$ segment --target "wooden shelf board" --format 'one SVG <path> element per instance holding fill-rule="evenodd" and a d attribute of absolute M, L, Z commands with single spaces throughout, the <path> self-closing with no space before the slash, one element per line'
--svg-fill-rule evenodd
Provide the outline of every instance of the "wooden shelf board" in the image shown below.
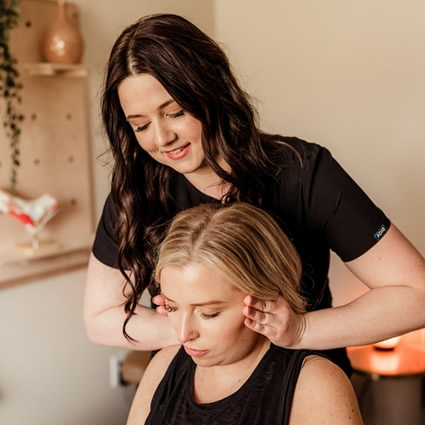
<path fill-rule="evenodd" d="M 30 63 L 24 64 L 24 68 L 26 72 L 30 75 L 35 76 L 55 76 L 82 77 L 86 77 L 88 74 L 90 69 L 88 66 L 82 65 L 55 64 L 46 62 L 42 62 L 38 63 Z"/>
<path fill-rule="evenodd" d="M 0 250 L 0 290 L 12 286 L 51 276 L 60 273 L 87 266 L 91 250 L 91 243 L 84 243 L 76 244 L 67 246 L 62 244 L 58 250 L 38 255 L 30 255 L 13 251 Z"/>

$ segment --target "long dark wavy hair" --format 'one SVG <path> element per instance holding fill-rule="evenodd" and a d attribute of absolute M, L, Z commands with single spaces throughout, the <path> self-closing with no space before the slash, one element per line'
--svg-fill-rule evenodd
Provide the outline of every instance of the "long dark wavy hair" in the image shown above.
<path fill-rule="evenodd" d="M 232 71 L 225 53 L 218 44 L 185 18 L 171 14 L 158 14 L 144 17 L 125 29 L 117 39 L 110 54 L 101 104 L 104 126 L 109 139 L 114 161 L 111 185 L 111 195 L 118 212 L 116 231 L 118 242 L 118 265 L 127 282 L 124 289 L 127 293 L 128 285 L 131 290 L 124 307 L 127 317 L 123 325 L 123 333 L 128 339 L 133 340 L 126 332 L 126 325 L 134 312 L 142 293 L 151 284 L 155 248 L 163 239 L 166 226 L 176 213 L 175 205 L 171 189 L 176 171 L 155 161 L 140 147 L 121 107 L 118 95 L 118 87 L 125 78 L 143 73 L 149 74 L 157 79 L 172 97 L 183 109 L 202 123 L 202 144 L 207 163 L 219 177 L 230 184 L 230 191 L 221 199 L 224 203 L 242 201 L 261 206 L 270 183 L 275 180 L 281 167 L 275 158 L 282 157 L 283 143 L 275 143 L 279 137 L 262 133 L 257 126 L 257 114 L 249 97 L 239 85 Z M 230 166 L 231 172 L 226 172 L 217 162 L 218 155 Z"/>

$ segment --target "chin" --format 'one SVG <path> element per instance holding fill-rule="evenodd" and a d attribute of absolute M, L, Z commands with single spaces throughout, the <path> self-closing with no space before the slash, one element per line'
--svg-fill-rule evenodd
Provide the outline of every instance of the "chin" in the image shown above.
<path fill-rule="evenodd" d="M 195 172 L 200 168 L 195 166 L 190 165 L 178 164 L 172 164 L 166 163 L 162 165 L 165 165 L 177 172 L 184 175 L 189 175 Z"/>
<path fill-rule="evenodd" d="M 211 367 L 216 365 L 212 362 L 204 359 L 200 359 L 195 357 L 191 357 L 193 362 L 198 366 L 203 367 Z"/>
<path fill-rule="evenodd" d="M 216 366 L 222 364 L 221 362 L 216 359 L 212 358 L 196 357 L 191 357 L 194 363 L 199 366 L 204 367 L 211 367 Z"/>

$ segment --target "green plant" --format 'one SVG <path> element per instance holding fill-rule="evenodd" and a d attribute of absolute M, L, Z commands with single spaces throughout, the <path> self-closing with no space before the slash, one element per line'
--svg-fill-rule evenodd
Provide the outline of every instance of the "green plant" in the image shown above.
<path fill-rule="evenodd" d="M 15 193 L 17 181 L 17 172 L 20 165 L 19 159 L 20 155 L 19 144 L 20 140 L 21 128 L 20 124 L 24 118 L 23 114 L 19 112 L 19 105 L 22 101 L 20 93 L 23 87 L 19 79 L 19 73 L 17 67 L 17 58 L 10 52 L 9 37 L 10 31 L 17 26 L 19 17 L 19 0 L 0 0 L 0 97 L 4 99 L 4 103 L 0 104 L 4 109 L 3 124 L 6 135 L 10 141 L 11 159 L 10 190 Z"/>

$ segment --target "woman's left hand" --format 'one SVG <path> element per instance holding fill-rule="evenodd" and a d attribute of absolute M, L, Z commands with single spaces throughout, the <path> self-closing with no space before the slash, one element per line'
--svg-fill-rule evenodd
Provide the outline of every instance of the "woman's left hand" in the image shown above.
<path fill-rule="evenodd" d="M 298 314 L 293 311 L 284 297 L 280 296 L 275 300 L 260 300 L 252 296 L 248 296 L 244 298 L 245 306 L 242 313 L 246 316 L 245 325 L 249 328 L 265 336 L 274 344 L 281 347 L 292 348 L 298 348 L 304 334 L 306 325 L 306 321 L 303 314 Z"/>
<path fill-rule="evenodd" d="M 152 298 L 152 303 L 156 305 L 155 309 L 157 313 L 162 314 L 160 315 L 168 316 L 168 314 L 165 305 L 166 304 L 164 296 L 160 294 Z"/>

